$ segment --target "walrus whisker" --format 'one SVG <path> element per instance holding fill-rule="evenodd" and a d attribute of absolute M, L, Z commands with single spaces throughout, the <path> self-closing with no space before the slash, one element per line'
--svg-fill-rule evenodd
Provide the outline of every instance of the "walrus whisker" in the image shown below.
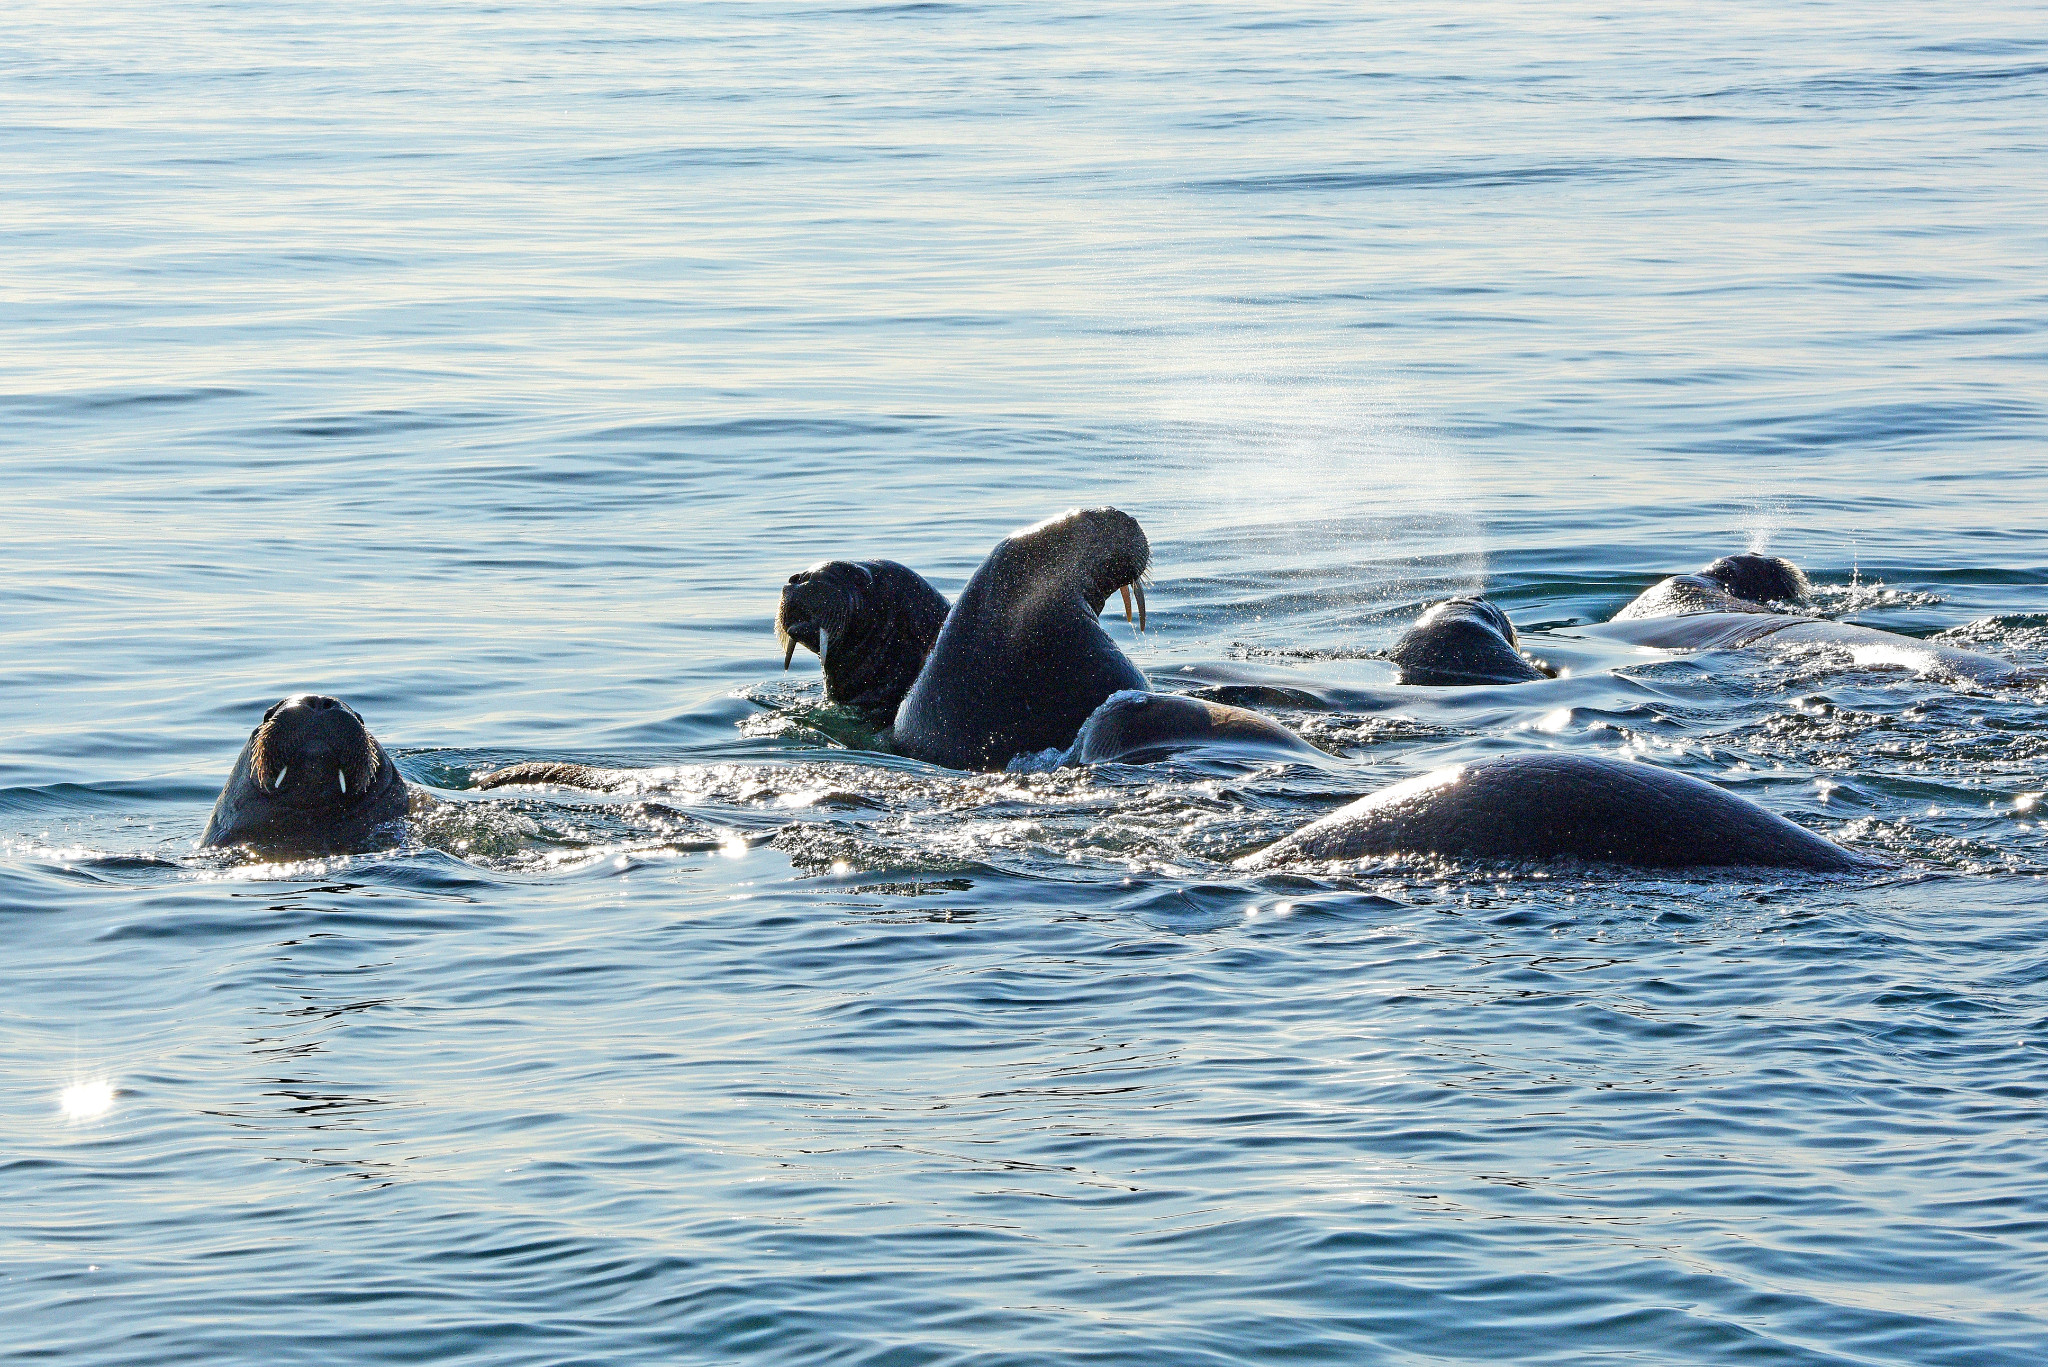
<path fill-rule="evenodd" d="M 288 765 L 280 769 L 271 785 L 273 791 L 280 789 L 289 771 Z"/>

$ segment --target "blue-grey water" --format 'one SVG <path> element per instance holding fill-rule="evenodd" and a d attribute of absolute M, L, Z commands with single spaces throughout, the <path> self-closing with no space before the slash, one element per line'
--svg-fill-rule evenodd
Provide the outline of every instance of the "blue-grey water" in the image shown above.
<path fill-rule="evenodd" d="M 1606 1363 L 2037 1364 L 2048 1358 L 2048 732 L 2041 690 L 1972 688 L 1828 656 L 1624 654 L 1581 634 L 1656 578 L 1750 546 L 1800 561 L 1831 616 L 2048 663 L 2048 27 L 2038 6 L 1071 4 L 28 4 L 0 41 L 0 1359 L 98 1363 Z M 1310 684 L 1343 705 L 1279 716 L 1338 757 L 1327 769 L 1204 762 L 970 777 L 851 747 L 807 653 L 784 675 L 770 624 L 778 585 L 815 559 L 891 556 L 953 592 L 1006 530 L 1096 502 L 1129 509 L 1152 534 L 1152 631 L 1111 630 L 1162 687 L 1232 675 Z M 1636 756 L 1717 782 L 1895 867 L 1847 880 L 1381 863 L 1252 878 L 1229 863 L 1354 795 L 1458 759 L 1543 749 Z M 194 848 L 214 795 L 265 705 L 308 689 L 348 699 L 438 806 L 398 852 L 279 866 Z M 1565 678 L 1504 689 L 1405 690 L 1376 656 L 1427 601 L 1483 588 Z M 473 789 L 475 773 L 527 758 L 649 769 L 622 793 Z"/>

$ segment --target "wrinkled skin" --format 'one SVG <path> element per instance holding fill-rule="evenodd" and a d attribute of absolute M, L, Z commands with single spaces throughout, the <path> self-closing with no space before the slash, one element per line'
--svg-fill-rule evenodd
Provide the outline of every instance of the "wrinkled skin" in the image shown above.
<path fill-rule="evenodd" d="M 1983 653 L 1931 644 L 1893 632 L 1784 612 L 1772 603 L 1799 604 L 1810 592 L 1805 576 L 1786 560 L 1744 554 L 1715 561 L 1696 574 L 1673 576 L 1651 587 L 1603 626 L 1589 629 L 1593 634 L 1656 648 L 1678 650 L 1729 650 L 1764 644 L 1774 646 L 1819 645 L 1846 649 L 1858 664 L 1898 666 L 1949 679 L 1989 683 L 2028 683 L 2034 676 L 2013 662 Z"/>
<path fill-rule="evenodd" d="M 201 846 L 245 846 L 267 857 L 292 857 L 390 848 L 401 842 L 411 793 L 395 766 L 353 709 L 335 699 L 318 695 L 297 695 L 273 704 L 245 743 L 201 838 Z"/>
<path fill-rule="evenodd" d="M 1657 868 L 1761 866 L 1823 872 L 1867 871 L 1884 867 L 1879 861 L 1851 852 L 1742 798 L 1697 779 L 1633 761 L 1555 754 L 1506 757 L 1443 770 L 1381 790 L 1304 827 L 1271 847 L 1238 861 L 1237 868 L 1257 871 L 1299 862 L 1410 854 L 1489 862 L 1543 862 L 1567 859 Z"/>
<path fill-rule="evenodd" d="M 1067 756 L 1067 763 L 1082 764 L 1109 762 L 1144 763 L 1191 750 L 1223 758 L 1321 760 L 1328 757 L 1276 721 L 1251 710 L 1180 695 L 1146 692 L 1119 692 L 1104 702 L 1086 719 Z"/>
<path fill-rule="evenodd" d="M 1013 534 L 998 544 L 964 587 L 924 666 L 897 713 L 891 741 L 905 755 L 955 769 L 1000 770 L 1018 755 L 1068 747 L 1091 712 L 1114 692 L 1149 690 L 1147 680 L 1109 638 L 1097 621 L 1108 598 L 1128 585 L 1143 595 L 1139 580 L 1150 562 L 1149 542 L 1134 518 L 1112 507 L 1073 511 Z"/>
<path fill-rule="evenodd" d="M 856 711 L 874 729 L 887 728 L 937 639 L 949 611 L 946 601 L 922 576 L 891 560 L 859 562 L 829 561 L 792 576 L 782 590 L 776 621 L 777 638 L 785 645 L 785 669 L 790 649 L 799 644 L 820 656 L 828 700 Z"/>
<path fill-rule="evenodd" d="M 1389 651 L 1389 659 L 1398 667 L 1402 684 L 1437 686 L 1480 685 L 1517 683 L 1550 676 L 1520 653 L 1514 627 L 1503 611 L 1483 598 L 1461 597 L 1432 605 Z"/>

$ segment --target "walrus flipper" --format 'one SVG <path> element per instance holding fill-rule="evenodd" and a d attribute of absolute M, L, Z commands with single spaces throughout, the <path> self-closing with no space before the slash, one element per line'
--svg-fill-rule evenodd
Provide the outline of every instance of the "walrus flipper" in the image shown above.
<path fill-rule="evenodd" d="M 574 763 L 539 761 L 530 761 L 510 765 L 505 768 L 472 776 L 471 786 L 476 789 L 489 789 L 516 785 L 563 786 L 605 791 L 619 785 L 619 770 Z"/>

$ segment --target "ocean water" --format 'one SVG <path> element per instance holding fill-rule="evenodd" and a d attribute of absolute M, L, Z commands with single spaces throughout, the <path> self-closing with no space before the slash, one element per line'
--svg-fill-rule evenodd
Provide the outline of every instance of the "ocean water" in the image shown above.
<path fill-rule="evenodd" d="M 615 4 L 26 4 L 0 43 L 0 901 L 0 1360 L 101 1363 L 1593 1363 L 2034 1364 L 2048 1359 L 2048 699 L 1811 655 L 1622 653 L 1583 634 L 1656 578 L 1747 547 L 1796 559 L 1829 615 L 2048 664 L 2048 29 L 2037 6 L 1782 5 Z M 1160 686 L 1295 681 L 1337 705 L 1278 715 L 1334 756 L 1326 767 L 1198 762 L 970 777 L 857 748 L 804 652 L 785 675 L 770 626 L 779 584 L 816 559 L 891 556 L 953 592 L 1007 530 L 1098 502 L 1137 515 L 1153 541 L 1152 631 L 1110 630 Z M 1547 748 L 1638 757 L 1715 781 L 1895 867 L 1856 879 L 1381 863 L 1248 877 L 1229 863 L 1351 797 L 1451 761 Z M 278 866 L 193 847 L 239 745 L 270 701 L 308 689 L 348 699 L 438 806 L 397 852 Z M 1503 689 L 1401 689 L 1379 653 L 1428 601 L 1483 589 L 1565 678 Z M 645 770 L 617 793 L 473 788 L 476 773 L 531 758 Z"/>

